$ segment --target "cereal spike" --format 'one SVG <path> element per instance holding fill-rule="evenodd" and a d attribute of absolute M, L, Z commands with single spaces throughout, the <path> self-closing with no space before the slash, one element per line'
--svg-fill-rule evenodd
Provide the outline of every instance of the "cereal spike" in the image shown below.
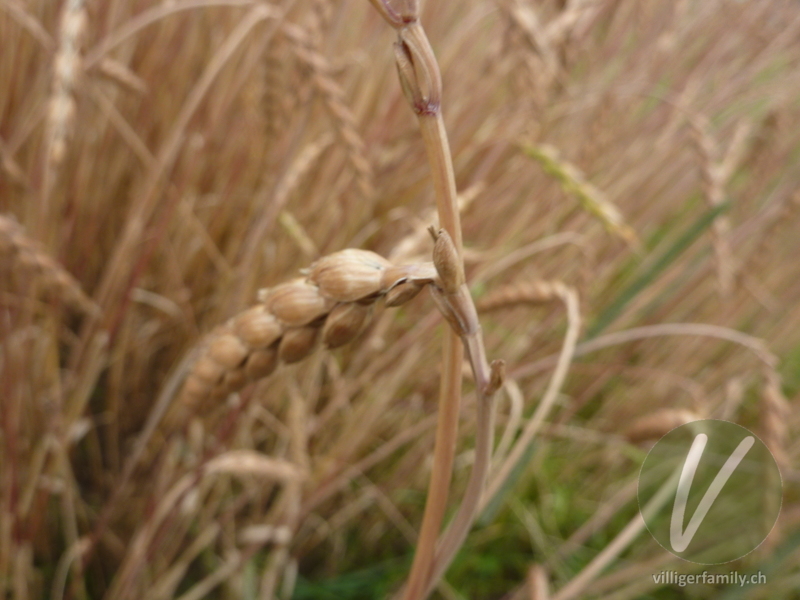
<path fill-rule="evenodd" d="M 438 276 L 432 263 L 396 266 L 377 254 L 366 250 L 346 249 L 315 261 L 302 277 L 259 292 L 258 304 L 240 313 L 210 333 L 201 345 L 175 401 L 165 420 L 165 428 L 174 429 L 183 426 L 190 415 L 272 373 L 280 362 L 291 364 L 306 358 L 316 348 L 319 339 L 327 349 L 337 348 L 353 340 L 369 322 L 376 301 L 386 295 L 388 307 L 398 305 L 408 300 Z"/>
<path fill-rule="evenodd" d="M 376 302 L 385 296 L 387 306 L 397 306 L 411 299 L 425 286 L 456 285 L 456 292 L 450 299 L 451 304 L 467 293 L 462 270 L 452 266 L 454 247 L 446 231 L 436 232 L 435 265 L 431 263 L 395 265 L 373 252 L 355 249 L 343 250 L 319 259 L 303 272 L 306 276 L 260 291 L 257 304 L 245 310 L 211 332 L 200 345 L 176 399 L 165 418 L 165 429 L 172 430 L 182 427 L 193 413 L 204 410 L 247 385 L 271 374 L 280 362 L 288 364 L 298 362 L 311 354 L 321 340 L 327 350 L 343 346 L 359 335 L 370 319 Z M 473 310 L 467 315 L 469 323 L 453 322 L 459 333 L 475 333 L 472 321 L 478 322 Z M 497 363 L 490 374 L 493 380 L 485 382 L 491 389 L 502 383 L 502 367 Z M 446 316 L 452 316 L 449 304 L 442 308 Z"/>
<path fill-rule="evenodd" d="M 536 146 L 527 146 L 522 149 L 528 156 L 538 161 L 545 172 L 559 181 L 564 192 L 573 196 L 577 199 L 582 208 L 599 219 L 607 230 L 622 239 L 631 246 L 635 248 L 639 246 L 640 242 L 636 233 L 632 227 L 628 225 L 623 215 L 614 203 L 607 198 L 606 194 L 589 182 L 582 171 L 572 164 L 564 160 L 554 147 L 545 144 Z"/>
<path fill-rule="evenodd" d="M 74 128 L 76 107 L 75 92 L 81 72 L 81 46 L 87 23 L 87 14 L 83 0 L 69 0 L 64 6 L 61 16 L 59 28 L 59 43 L 54 62 L 52 88 L 47 115 L 49 135 L 47 152 L 49 161 L 56 167 L 63 162 L 68 142 Z"/>
<path fill-rule="evenodd" d="M 0 262 L 8 260 L 11 266 L 19 269 L 26 277 L 30 277 L 37 281 L 48 296 L 61 298 L 69 305 L 87 314 L 93 315 L 99 313 L 99 308 L 83 291 L 79 283 L 57 262 L 53 259 L 39 243 L 29 237 L 18 223 L 10 217 L 0 216 Z"/>

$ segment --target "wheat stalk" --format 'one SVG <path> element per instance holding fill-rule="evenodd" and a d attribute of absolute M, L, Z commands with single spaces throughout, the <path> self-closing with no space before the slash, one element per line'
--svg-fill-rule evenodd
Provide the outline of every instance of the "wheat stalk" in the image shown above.
<path fill-rule="evenodd" d="M 527 577 L 529 600 L 549 600 L 550 596 L 550 590 L 548 572 L 544 565 L 535 562 L 528 570 Z"/>
<path fill-rule="evenodd" d="M 138 96 L 142 96 L 148 92 L 148 86 L 141 78 L 126 65 L 121 62 L 105 56 L 98 64 L 97 69 L 98 74 L 115 83 L 121 88 Z"/>
<path fill-rule="evenodd" d="M 132 584 L 148 553 L 148 549 L 158 534 L 159 529 L 180 506 L 190 492 L 198 487 L 204 479 L 225 474 L 233 476 L 254 476 L 286 485 L 303 478 L 306 474 L 294 464 L 250 450 L 231 450 L 217 456 L 174 482 L 161 499 L 154 511 L 132 539 L 127 555 L 112 583 L 109 597 L 127 597 L 125 592 L 133 589 Z M 263 536 L 247 551 L 248 555 L 264 544 L 270 541 L 269 537 Z M 83 549 L 84 554 L 89 551 L 88 543 Z"/>
<path fill-rule="evenodd" d="M 788 450 L 789 444 L 789 429 L 787 424 L 791 413 L 791 405 L 783 393 L 781 377 L 776 369 L 764 367 L 764 386 L 761 397 L 760 409 L 763 434 L 764 441 L 772 453 L 779 468 L 784 472 L 791 469 L 791 462 Z"/>
<path fill-rule="evenodd" d="M 394 6 L 387 0 L 369 0 L 378 12 L 397 33 L 397 41 L 394 46 L 396 65 L 402 92 L 417 118 L 430 167 L 440 225 L 452 240 L 451 260 L 462 281 L 460 285 L 451 280 L 446 297 L 439 302 L 440 309 L 458 297 L 474 310 L 463 280 L 462 235 L 452 158 L 441 109 L 442 79 L 438 63 L 419 19 L 419 6 L 417 0 L 407 0 Z M 408 600 L 416 600 L 425 596 L 424 590 L 431 580 L 437 542 L 446 507 L 453 467 L 461 394 L 461 375 L 464 353 L 459 338 L 458 323 L 450 322 L 456 327 L 444 340 L 442 355 L 443 359 L 434 454 L 427 499 L 417 547 L 404 596 Z M 481 421 L 482 434 L 491 438 L 491 418 Z M 482 455 L 473 468 L 474 476 L 488 459 Z M 480 339 L 480 329 L 475 315 L 475 336 Z M 478 406 L 483 410 L 486 396 L 482 396 Z"/>
<path fill-rule="evenodd" d="M 658 440 L 673 429 L 687 423 L 703 419 L 704 416 L 694 411 L 682 408 L 664 408 L 644 415 L 636 419 L 628 426 L 624 428 L 622 432 L 626 439 L 631 443 L 654 442 Z"/>

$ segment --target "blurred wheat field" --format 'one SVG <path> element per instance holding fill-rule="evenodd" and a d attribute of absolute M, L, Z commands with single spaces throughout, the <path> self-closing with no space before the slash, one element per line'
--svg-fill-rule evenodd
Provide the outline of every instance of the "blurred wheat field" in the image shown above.
<path fill-rule="evenodd" d="M 381 310 L 355 343 L 289 366 L 189 420 L 181 438 L 157 439 L 124 487 L 123 470 L 150 413 L 188 351 L 216 326 L 256 303 L 257 291 L 291 279 L 318 258 L 344 248 L 367 248 L 398 263 L 429 260 L 432 245 L 424 229 L 435 221 L 430 174 L 419 132 L 396 78 L 390 30 L 367 1 L 145 0 L 0 0 L 0 585 L 4 598 L 383 598 L 400 584 L 410 562 L 422 513 L 434 432 L 443 321 L 426 293 L 399 309 Z M 498 402 L 496 463 L 507 457 L 545 392 L 569 326 L 562 300 L 575 289 L 583 328 L 565 383 L 523 463 L 493 499 L 434 598 L 535 598 L 536 581 L 545 578 L 554 598 L 795 598 L 800 584 L 798 396 L 800 392 L 800 102 L 800 5 L 789 0 L 589 0 L 426 1 L 421 17 L 443 71 L 443 105 L 462 206 L 467 278 L 479 309 L 489 355 L 506 360 L 509 380 Z M 783 470 L 784 498 L 780 521 L 765 545 L 730 567 L 768 572 L 768 584 L 743 590 L 655 585 L 650 572 L 703 570 L 666 554 L 645 531 L 620 548 L 581 588 L 569 587 L 638 513 L 634 483 L 648 444 L 682 421 L 700 417 L 725 418 L 753 429 L 770 447 Z M 454 491 L 463 490 L 472 458 L 475 400 L 467 382 Z"/>

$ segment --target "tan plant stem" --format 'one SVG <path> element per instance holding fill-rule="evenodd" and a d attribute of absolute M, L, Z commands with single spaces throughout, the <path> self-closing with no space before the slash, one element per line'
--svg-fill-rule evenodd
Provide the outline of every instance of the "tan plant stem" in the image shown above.
<path fill-rule="evenodd" d="M 460 407 L 462 376 L 463 348 L 457 332 L 451 329 L 444 337 L 439 410 L 432 468 L 427 501 L 414 561 L 405 598 L 410 599 L 425 597 L 428 593 L 420 593 L 422 587 L 430 588 L 433 580 L 439 580 L 433 573 L 434 553 L 448 498 L 455 454 Z M 434 115 L 418 114 L 420 127 L 432 172 L 440 226 L 451 235 L 460 261 L 462 250 L 460 218 L 457 205 L 455 184 L 449 145 L 441 113 L 438 107 Z"/>
<path fill-rule="evenodd" d="M 494 415 L 492 396 L 482 393 L 478 396 L 477 411 L 477 426 L 475 446 L 475 459 L 463 500 L 456 515 L 450 523 L 437 546 L 426 589 L 422 597 L 427 597 L 433 590 L 451 563 L 455 555 L 464 542 L 477 514 L 479 504 L 491 463 L 491 456 L 493 443 Z"/>
<path fill-rule="evenodd" d="M 460 256 L 462 252 L 462 239 L 460 217 L 457 204 L 455 183 L 449 144 L 441 113 L 437 111 L 436 115 L 419 115 L 419 121 L 422 135 L 432 172 L 432 176 L 437 202 L 437 210 L 441 227 L 449 233 Z"/>
<path fill-rule="evenodd" d="M 568 317 L 568 328 L 555 370 L 543 397 L 536 410 L 509 454 L 494 474 L 489 484 L 484 501 L 484 508 L 498 494 L 518 463 L 522 458 L 533 440 L 541 428 L 545 419 L 554 405 L 566 377 L 570 365 L 575 355 L 576 346 L 580 331 L 580 311 L 577 293 L 572 289 L 559 283 L 555 284 L 558 294 L 566 305 Z"/>
<path fill-rule="evenodd" d="M 418 119 L 430 166 L 440 225 L 452 238 L 459 267 L 463 272 L 461 227 L 451 155 L 441 112 L 441 78 L 439 69 L 426 35 L 419 21 L 416 3 L 409 3 L 404 14 L 398 14 L 386 3 L 372 2 L 381 13 L 398 32 L 398 43 L 394 47 L 401 86 Z M 436 543 L 441 527 L 448 498 L 456 445 L 461 392 L 461 366 L 463 359 L 463 351 L 457 330 L 446 333 L 443 348 L 439 410 L 432 468 L 427 500 L 415 555 L 404 596 L 408 600 L 415 600 L 423 597 L 432 573 Z"/>
<path fill-rule="evenodd" d="M 461 338 L 475 377 L 478 395 L 477 426 L 474 464 L 466 490 L 456 515 L 437 545 L 434 558 L 429 570 L 427 583 L 420 597 L 425 598 L 430 594 L 463 543 L 475 519 L 490 466 L 493 443 L 494 421 L 492 397 L 502 384 L 504 376 L 504 362 L 496 361 L 489 365 L 486 359 L 477 312 L 466 285 L 462 263 L 446 232 L 442 230 L 435 234 L 434 263 L 440 278 L 429 287 L 437 305 Z"/>
<path fill-rule="evenodd" d="M 434 299 L 453 329 L 444 340 L 439 409 L 433 463 L 427 499 L 415 555 L 403 597 L 407 600 L 420 600 L 428 596 L 464 539 L 474 519 L 490 463 L 493 438 L 491 397 L 503 379 L 503 364 L 498 362 L 489 367 L 485 357 L 477 314 L 465 282 L 461 230 L 452 160 L 441 109 L 441 73 L 427 37 L 420 23 L 417 1 L 407 0 L 394 7 L 386 0 L 370 0 L 378 11 L 398 32 L 398 41 L 395 45 L 395 56 L 401 87 L 418 120 L 430 167 L 441 230 L 433 234 L 436 244 L 434 260 L 440 279 L 430 287 Z M 479 395 L 478 433 L 476 439 L 476 459 L 465 496 L 455 518 L 437 551 L 436 546 L 447 503 L 454 461 L 461 393 L 461 366 L 465 351 L 474 372 Z"/>
<path fill-rule="evenodd" d="M 460 340 L 453 332 L 448 332 L 443 343 L 443 358 L 439 404 L 433 461 L 427 499 L 415 555 L 404 598 L 408 600 L 416 600 L 423 597 L 422 592 L 431 576 L 437 540 L 443 520 L 448 498 L 455 454 L 461 391 L 461 363 L 463 359 L 463 351 Z"/>

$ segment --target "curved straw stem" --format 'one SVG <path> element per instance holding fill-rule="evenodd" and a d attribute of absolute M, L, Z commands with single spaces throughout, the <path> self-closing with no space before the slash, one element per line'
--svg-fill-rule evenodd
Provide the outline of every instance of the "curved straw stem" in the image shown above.
<path fill-rule="evenodd" d="M 429 595 L 465 538 L 474 519 L 490 465 L 493 437 L 491 396 L 501 386 L 505 366 L 499 361 L 490 367 L 486 361 L 477 314 L 465 282 L 460 219 L 451 154 L 441 109 L 442 86 L 440 70 L 424 30 L 419 22 L 418 6 L 416 0 L 407 0 L 397 9 L 386 0 L 370 0 L 378 11 L 399 34 L 395 49 L 396 64 L 402 90 L 418 120 L 430 167 L 441 229 L 436 233 L 431 229 L 436 245 L 433 258 L 440 278 L 430 289 L 434 299 L 451 326 L 444 339 L 439 409 L 433 461 L 427 499 L 415 555 L 406 587 L 401 593 L 404 600 L 421 600 Z M 462 364 L 465 352 L 469 359 L 480 395 L 476 457 L 467 490 L 455 518 L 436 549 L 448 499 L 455 455 L 461 394 Z"/>
<path fill-rule="evenodd" d="M 440 226 L 449 234 L 453 241 L 457 259 L 463 272 L 461 226 L 451 154 L 441 111 L 441 78 L 439 68 L 419 19 L 417 2 L 409 1 L 398 12 L 385 0 L 370 0 L 378 11 L 399 34 L 395 51 L 401 87 L 417 117 L 430 166 Z M 441 528 L 448 499 L 454 459 L 460 407 L 462 366 L 464 353 L 458 331 L 452 330 L 444 334 L 439 405 L 433 464 L 425 509 L 416 551 L 404 596 L 408 600 L 419 600 L 428 584 L 434 560 L 436 542 Z"/>
<path fill-rule="evenodd" d="M 533 439 L 540 429 L 547 415 L 553 406 L 564 382 L 569 367 L 574 357 L 581 324 L 578 296 L 575 291 L 564 286 L 558 292 L 566 306 L 568 318 L 568 330 L 557 363 L 556 368 L 543 397 L 536 410 L 509 454 L 491 480 L 486 491 L 482 504 L 482 508 L 486 507 L 501 489 L 516 466 L 524 455 Z"/>

